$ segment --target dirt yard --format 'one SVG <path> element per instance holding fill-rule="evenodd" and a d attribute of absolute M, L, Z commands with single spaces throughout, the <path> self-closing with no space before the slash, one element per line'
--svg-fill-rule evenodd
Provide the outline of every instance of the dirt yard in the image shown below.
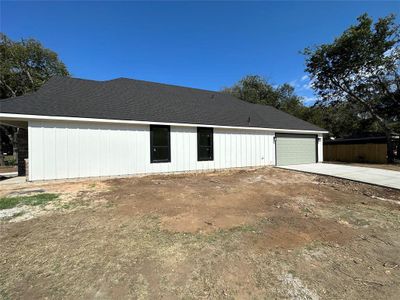
<path fill-rule="evenodd" d="M 2 219 L 0 233 L 0 298 L 9 299 L 68 298 L 131 299 L 233 299 L 398 299 L 400 292 L 400 192 L 358 183 L 272 168 L 211 173 L 137 177 L 123 179 L 68 182 L 38 183 L 1 187 L 0 196 L 56 192 L 60 198 L 41 207 L 20 207 L 17 215 Z"/>

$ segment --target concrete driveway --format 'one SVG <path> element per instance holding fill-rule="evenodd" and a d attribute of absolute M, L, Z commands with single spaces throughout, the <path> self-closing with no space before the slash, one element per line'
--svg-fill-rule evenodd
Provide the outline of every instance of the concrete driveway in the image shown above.
<path fill-rule="evenodd" d="M 285 166 L 279 166 L 280 168 L 311 173 L 331 176 L 341 178 L 372 184 L 391 188 L 400 189 L 400 172 L 396 171 L 387 170 L 381 169 L 352 166 L 342 165 L 338 164 L 318 163 L 312 164 L 304 164 Z"/>

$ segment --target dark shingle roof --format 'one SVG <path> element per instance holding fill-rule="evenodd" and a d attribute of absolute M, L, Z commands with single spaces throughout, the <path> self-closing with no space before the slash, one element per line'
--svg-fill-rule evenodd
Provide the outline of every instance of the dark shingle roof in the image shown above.
<path fill-rule="evenodd" d="M 0 113 L 27 114 L 31 115 L 54 116 L 111 119 L 174 123 L 183 123 L 226 126 L 255 127 L 322 131 L 323 129 L 269 106 L 253 104 L 240 100 L 232 96 L 217 92 L 176 86 L 122 78 L 106 81 L 96 81 L 62 77 L 53 77 L 36 92 L 25 96 L 7 99 L 0 101 Z"/>

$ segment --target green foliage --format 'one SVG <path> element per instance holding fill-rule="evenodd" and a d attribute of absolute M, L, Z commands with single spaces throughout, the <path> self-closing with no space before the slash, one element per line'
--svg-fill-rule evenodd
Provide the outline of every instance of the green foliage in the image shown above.
<path fill-rule="evenodd" d="M 43 194 L 39 194 L 30 196 L 24 196 L 6 197 L 0 198 L 0 210 L 5 209 L 7 209 L 15 207 L 19 205 L 28 205 L 32 206 L 43 205 L 58 198 L 58 194 L 45 193 L 41 193 Z"/>
<path fill-rule="evenodd" d="M 383 132 L 387 133 L 400 131 L 400 35 L 399 26 L 395 24 L 395 18 L 391 15 L 380 19 L 374 24 L 372 19 L 366 14 L 359 17 L 357 25 L 352 26 L 330 44 L 325 44 L 303 50 L 306 57 L 306 70 L 310 75 L 312 86 L 319 97 L 317 103 L 311 107 L 304 106 L 301 97 L 295 94 L 293 87 L 288 84 L 275 87 L 259 76 L 247 76 L 231 87 L 222 90 L 243 100 L 254 103 L 270 105 L 326 129 L 335 137 L 341 137 L 359 133 L 371 132 Z"/>
<path fill-rule="evenodd" d="M 379 127 L 373 119 L 369 118 L 364 118 L 363 114 L 358 109 L 353 107 L 350 103 L 345 102 L 343 103 L 338 103 L 334 105 L 325 105 L 318 103 L 311 107 L 309 107 L 304 110 L 303 119 L 329 131 L 330 136 L 339 137 L 343 137 L 356 134 L 360 134 L 371 131 L 374 132 L 379 132 Z"/>
<path fill-rule="evenodd" d="M 13 41 L 4 34 L 0 33 L 0 99 L 19 96 L 29 92 L 35 91 L 51 77 L 55 75 L 70 76 L 64 64 L 59 59 L 56 53 L 43 47 L 39 41 L 32 39 L 18 41 Z"/>
<path fill-rule="evenodd" d="M 240 99 L 253 103 L 269 105 L 276 105 L 275 89 L 263 78 L 259 76 L 255 75 L 248 75 L 235 84 L 229 88 L 225 88 L 222 92 L 228 93 Z"/>
<path fill-rule="evenodd" d="M 14 166 L 18 163 L 17 162 L 14 156 L 10 155 L 4 157 L 4 161 L 6 166 Z"/>
<path fill-rule="evenodd" d="M 400 31 L 393 15 L 381 18 L 374 24 L 372 19 L 365 14 L 358 18 L 358 24 L 350 27 L 340 36 L 331 43 L 305 49 L 306 61 L 306 69 L 312 80 L 312 85 L 320 97 L 319 104 L 345 114 L 341 117 L 341 122 L 352 122 L 345 118 L 353 115 L 358 127 L 362 125 L 371 130 L 375 129 L 388 133 L 399 128 L 400 108 Z M 343 107 L 351 111 L 346 112 Z"/>
<path fill-rule="evenodd" d="M 10 40 L 5 34 L 0 33 L 0 99 L 20 96 L 38 89 L 51 77 L 55 75 L 66 76 L 70 76 L 64 64 L 59 59 L 56 53 L 43 47 L 39 41 L 32 39 L 17 41 Z M 0 125 L 0 165 L 4 165 L 3 153 L 5 149 L 12 147 L 16 148 L 16 128 L 8 126 Z"/>
<path fill-rule="evenodd" d="M 231 87 L 223 89 L 222 92 L 230 94 L 242 100 L 252 103 L 267 105 L 270 105 L 281 110 L 296 116 L 302 119 L 305 108 L 302 102 L 302 98 L 296 95 L 295 92 L 294 87 L 286 83 L 277 87 L 274 87 L 263 78 L 256 75 L 248 75 L 235 84 Z"/>

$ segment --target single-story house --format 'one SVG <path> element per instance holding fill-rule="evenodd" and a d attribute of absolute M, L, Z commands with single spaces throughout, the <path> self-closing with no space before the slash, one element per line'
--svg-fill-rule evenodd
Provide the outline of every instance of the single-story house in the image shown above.
<path fill-rule="evenodd" d="M 27 159 L 27 180 L 40 180 L 153 173 L 176 172 L 273 165 L 281 165 L 319 162 L 323 160 L 323 129 L 269 106 L 248 103 L 229 95 L 217 92 L 122 78 L 106 81 L 97 81 L 63 77 L 53 77 L 36 92 L 26 95 L 0 101 L 0 123 L 20 127 L 20 174 L 24 172 L 23 159 Z"/>

